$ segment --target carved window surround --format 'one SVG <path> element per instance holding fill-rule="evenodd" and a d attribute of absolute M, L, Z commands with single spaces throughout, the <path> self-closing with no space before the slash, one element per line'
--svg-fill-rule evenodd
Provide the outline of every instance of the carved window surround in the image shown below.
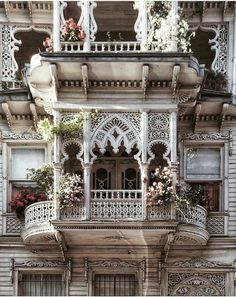
<path fill-rule="evenodd" d="M 66 261 L 43 259 L 34 259 L 30 260 L 28 259 L 21 262 L 16 261 L 12 257 L 11 264 L 11 279 L 12 283 L 14 286 L 14 296 L 18 296 L 18 282 L 20 274 L 21 273 L 43 273 L 47 274 L 51 273 L 56 274 L 62 274 L 65 285 L 64 292 L 65 295 L 68 295 L 68 290 L 69 284 L 71 280 L 71 271 L 72 263 L 70 258 Z"/>
<path fill-rule="evenodd" d="M 209 261 L 203 258 L 197 257 L 188 260 L 168 263 L 165 267 L 165 276 L 166 284 L 168 284 L 164 289 L 162 293 L 164 295 L 178 296 L 179 295 L 184 296 L 188 296 L 192 294 L 201 296 L 206 295 L 233 295 L 234 274 L 233 271 L 234 269 L 232 265 L 228 264 L 221 263 L 216 261 Z"/>
<path fill-rule="evenodd" d="M 84 277 L 88 284 L 88 296 L 93 296 L 93 279 L 96 274 L 134 274 L 137 282 L 138 282 L 139 286 L 137 289 L 136 295 L 143 295 L 142 292 L 143 283 L 146 278 L 146 259 L 139 261 L 127 261 L 119 259 L 114 259 L 100 260 L 92 261 L 85 257 L 84 266 Z"/>

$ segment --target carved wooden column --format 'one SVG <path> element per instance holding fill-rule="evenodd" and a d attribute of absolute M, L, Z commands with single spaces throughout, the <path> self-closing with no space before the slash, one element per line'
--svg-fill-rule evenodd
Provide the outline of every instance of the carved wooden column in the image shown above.
<path fill-rule="evenodd" d="M 85 216 L 88 221 L 90 218 L 90 197 L 91 193 L 90 192 L 90 180 L 91 168 L 92 166 L 90 162 L 90 130 L 91 122 L 90 113 L 86 111 L 83 126 L 83 135 L 84 155 L 84 160 L 83 164 L 84 174 L 84 186 L 85 206 Z"/>
<path fill-rule="evenodd" d="M 59 219 L 60 217 L 60 204 L 57 194 L 59 190 L 59 184 L 62 166 L 60 158 L 60 145 L 61 141 L 60 140 L 60 136 L 59 136 L 55 134 L 54 139 L 54 160 L 53 164 L 54 174 L 54 193 L 53 197 L 54 201 L 54 206 L 56 219 Z M 54 125 L 55 127 L 59 125 L 61 117 L 60 112 L 56 111 L 54 111 Z"/>
<path fill-rule="evenodd" d="M 83 43 L 83 50 L 86 51 L 90 51 L 90 41 L 96 40 L 95 39 L 95 35 L 97 31 L 97 26 L 94 17 L 93 13 L 94 7 L 95 9 L 97 5 L 95 1 L 83 0 L 77 1 L 77 5 L 81 7 L 81 15 L 79 20 L 78 23 L 83 29 L 86 35 L 86 36 Z"/>
<path fill-rule="evenodd" d="M 54 52 L 56 52 L 61 51 L 60 40 L 60 1 L 58 0 L 53 0 L 53 48 Z"/>
<path fill-rule="evenodd" d="M 147 190 L 148 170 L 147 153 L 148 133 L 148 115 L 146 111 L 142 111 L 141 118 L 141 161 L 140 165 L 141 177 L 142 200 L 142 215 L 144 220 L 145 220 L 147 216 L 146 211 L 146 196 Z"/>
<path fill-rule="evenodd" d="M 177 177 L 177 111 L 172 111 L 170 114 L 170 138 L 171 156 L 171 164 L 173 172 L 173 181 L 174 185 L 175 185 Z"/>
<path fill-rule="evenodd" d="M 148 36 L 149 21 L 148 18 L 148 4 L 146 0 L 136 0 L 134 5 L 134 9 L 138 9 L 138 16 L 134 26 L 134 30 L 136 33 L 136 37 L 137 41 L 140 41 L 141 45 L 141 50 L 145 51 L 146 49 L 147 40 Z"/>

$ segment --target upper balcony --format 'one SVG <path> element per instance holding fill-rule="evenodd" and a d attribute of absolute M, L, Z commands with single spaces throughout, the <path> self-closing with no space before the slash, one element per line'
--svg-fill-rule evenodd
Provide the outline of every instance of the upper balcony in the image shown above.
<path fill-rule="evenodd" d="M 58 232 L 63 238 L 64 243 L 68 246 L 75 243 L 84 244 L 92 244 L 96 238 L 96 245 L 107 244 L 114 244 L 114 240 L 119 240 L 119 243 L 131 243 L 137 246 L 141 241 L 149 245 L 163 245 L 169 233 L 174 234 L 171 244 L 201 245 L 205 245 L 209 238 L 209 234 L 206 228 L 207 211 L 199 205 L 176 208 L 172 205 L 146 207 L 141 195 L 141 190 L 108 190 L 104 191 L 98 190 L 92 190 L 91 195 L 90 204 L 86 206 L 86 203 L 81 203 L 73 207 L 61 209 L 58 219 L 55 209 L 54 201 L 39 202 L 31 205 L 25 210 L 25 228 L 22 233 L 23 241 L 29 246 L 36 246 L 40 244 L 48 244 L 54 237 L 54 243 L 58 238 Z M 85 219 L 87 215 L 90 219 Z"/>

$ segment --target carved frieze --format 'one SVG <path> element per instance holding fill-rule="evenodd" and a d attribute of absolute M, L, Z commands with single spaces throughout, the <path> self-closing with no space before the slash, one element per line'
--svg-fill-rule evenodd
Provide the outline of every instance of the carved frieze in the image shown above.
<path fill-rule="evenodd" d="M 189 260 L 185 261 L 174 262 L 174 263 L 170 265 L 173 266 L 181 268 L 211 268 L 226 267 L 230 267 L 227 265 L 223 264 L 219 262 L 213 261 L 209 261 L 205 259 L 200 257 L 196 257 Z"/>
<path fill-rule="evenodd" d="M 20 262 L 16 262 L 14 263 L 14 267 L 23 267 L 40 268 L 61 267 L 65 267 L 69 264 L 68 263 L 63 261 L 57 260 L 50 260 L 44 259 L 41 259 L 37 260 L 27 260 Z"/>
<path fill-rule="evenodd" d="M 36 133 L 25 133 L 19 134 L 21 133 L 7 132 L 3 132 L 2 135 L 2 139 L 6 139 L 21 140 L 41 140 L 43 139 L 41 135 L 42 134 Z"/>
<path fill-rule="evenodd" d="M 229 133 L 227 132 L 214 132 L 208 133 L 204 132 L 200 132 L 198 133 L 182 133 L 179 135 L 181 140 L 228 140 L 229 138 Z"/>

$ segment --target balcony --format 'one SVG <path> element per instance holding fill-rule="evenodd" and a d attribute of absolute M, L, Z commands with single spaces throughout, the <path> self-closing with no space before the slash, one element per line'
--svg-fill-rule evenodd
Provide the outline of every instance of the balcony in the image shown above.
<path fill-rule="evenodd" d="M 148 244 L 162 243 L 166 235 L 171 232 L 175 234 L 175 238 L 172 244 L 205 245 L 209 237 L 206 227 L 207 212 L 202 206 L 185 206 L 180 209 L 176 209 L 173 205 L 145 207 L 140 190 L 133 191 L 123 190 L 110 190 L 104 191 L 92 190 L 89 210 L 88 210 L 83 202 L 72 208 L 65 208 L 60 211 L 60 219 L 56 218 L 56 213 L 53 201 L 40 202 L 30 205 L 25 212 L 25 228 L 22 233 L 23 240 L 26 244 L 31 245 L 47 243 L 47 239 L 53 236 L 57 237 L 56 233 L 59 231 L 63 234 L 67 245 L 78 243 L 83 244 L 92 244 L 95 235 L 98 244 L 109 243 L 111 239 L 121 237 L 121 240 L 132 237 L 132 244 L 139 244 L 140 240 L 144 240 Z M 89 211 L 89 219 L 86 219 L 86 212 Z M 41 240 L 44 238 L 45 242 Z"/>

